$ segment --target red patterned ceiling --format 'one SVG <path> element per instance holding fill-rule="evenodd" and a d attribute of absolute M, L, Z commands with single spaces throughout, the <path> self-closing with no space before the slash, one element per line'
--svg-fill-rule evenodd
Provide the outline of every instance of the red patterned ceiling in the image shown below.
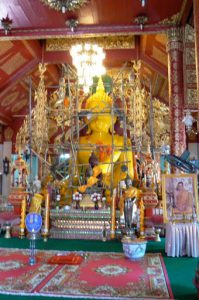
<path fill-rule="evenodd" d="M 142 8 L 140 0 L 89 0 L 87 4 L 79 10 L 74 13 L 69 13 L 63 14 L 58 12 L 43 5 L 40 0 L 0 0 L 0 18 L 4 17 L 8 14 L 13 21 L 14 28 L 18 29 L 25 28 L 58 28 L 65 27 L 65 19 L 74 15 L 78 16 L 80 24 L 85 25 L 126 25 L 132 24 L 134 18 L 141 14 L 149 15 L 149 24 L 154 24 L 172 16 L 180 11 L 182 6 L 183 0 L 175 0 L 175 6 L 173 0 L 162 1 L 158 0 L 146 0 L 146 6 Z"/>

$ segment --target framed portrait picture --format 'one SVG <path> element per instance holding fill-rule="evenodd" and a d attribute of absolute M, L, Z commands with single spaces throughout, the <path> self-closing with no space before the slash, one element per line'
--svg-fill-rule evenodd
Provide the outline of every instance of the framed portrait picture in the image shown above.
<path fill-rule="evenodd" d="M 199 220 L 199 212 L 198 193 L 197 174 L 163 174 L 162 177 L 162 190 L 163 208 L 163 212 L 164 222 L 174 221 L 175 222 L 181 222 L 188 221 L 192 222 L 194 220 Z"/>

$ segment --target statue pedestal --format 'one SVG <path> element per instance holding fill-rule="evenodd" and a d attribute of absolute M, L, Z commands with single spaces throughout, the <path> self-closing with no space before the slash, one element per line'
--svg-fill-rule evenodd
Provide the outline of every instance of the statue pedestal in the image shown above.
<path fill-rule="evenodd" d="M 154 190 L 151 188 L 146 188 L 144 192 L 142 193 L 142 197 L 145 209 L 145 235 L 150 238 L 155 238 L 155 234 L 153 220 L 152 222 L 153 214 L 153 209 L 157 206 L 158 202 L 158 197 Z"/>
<path fill-rule="evenodd" d="M 148 189 L 144 189 L 146 190 L 142 193 L 143 204 L 144 202 L 145 209 L 150 208 L 155 208 L 157 206 L 158 202 L 158 197 L 154 190 L 149 188 Z"/>
<path fill-rule="evenodd" d="M 12 188 L 11 192 L 8 198 L 8 202 L 9 202 L 13 205 L 14 209 L 14 213 L 18 215 L 22 214 L 21 213 L 21 201 L 28 196 L 28 192 L 27 192 L 22 188 Z"/>

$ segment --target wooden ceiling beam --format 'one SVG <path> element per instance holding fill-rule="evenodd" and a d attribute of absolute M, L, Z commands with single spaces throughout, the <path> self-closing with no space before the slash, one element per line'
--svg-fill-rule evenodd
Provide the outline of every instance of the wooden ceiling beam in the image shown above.
<path fill-rule="evenodd" d="M 169 105 L 169 101 L 166 99 L 156 94 L 153 94 L 153 91 L 152 93 L 152 97 L 158 99 L 160 102 L 164 104 L 168 107 Z M 150 93 L 150 89 L 149 88 L 145 83 L 143 80 L 143 82 L 144 86 L 147 92 Z"/>
<path fill-rule="evenodd" d="M 142 30 L 139 25 L 79 25 L 75 32 L 71 32 L 70 28 L 45 28 L 23 29 L 12 29 L 12 34 L 4 35 L 4 30 L 0 30 L 0 41 L 15 40 L 28 40 L 54 38 L 67 38 L 82 37 L 86 36 L 89 37 L 106 35 L 129 34 L 135 34 L 139 35 L 148 34 L 163 33 L 167 32 L 168 29 L 172 27 L 172 25 L 167 25 L 156 24 L 152 25 L 145 25 Z"/>
<path fill-rule="evenodd" d="M 193 1 L 191 0 L 186 0 L 183 8 L 181 20 L 179 21 L 181 21 L 181 25 L 183 26 L 187 25 L 186 24 L 189 20 L 191 14 L 193 14 Z"/>
<path fill-rule="evenodd" d="M 1 84 L 0 91 L 0 97 L 1 97 L 9 90 L 19 81 L 23 79 L 24 79 L 25 75 L 26 77 L 29 72 L 30 74 L 30 71 L 36 67 L 36 66 L 40 61 L 40 59 L 39 58 L 35 58 L 28 63 L 12 76 L 8 78 L 8 79 L 2 86 Z"/>
<path fill-rule="evenodd" d="M 6 126 L 9 126 L 11 124 L 12 120 L 9 116 L 8 118 L 4 113 L 4 116 L 1 112 L 0 114 L 0 124 L 2 124 Z"/>
<path fill-rule="evenodd" d="M 42 59 L 42 46 L 40 42 L 36 40 L 21 40 L 21 41 L 25 47 L 33 57 L 36 57 Z"/>
<path fill-rule="evenodd" d="M 72 59 L 68 51 L 59 51 L 61 52 L 56 51 L 50 52 L 46 51 L 43 58 L 44 63 L 51 64 L 58 64 L 67 63 L 72 64 Z"/>
<path fill-rule="evenodd" d="M 52 80 L 58 83 L 61 76 L 60 75 L 59 69 L 57 65 L 53 64 L 54 65 L 48 65 L 47 69 L 48 67 L 48 69 L 49 76 L 53 79 Z"/>
<path fill-rule="evenodd" d="M 153 70 L 157 72 L 162 76 L 165 78 L 168 78 L 168 71 L 167 67 L 166 67 L 155 61 L 155 60 L 148 56 L 142 53 L 140 58 L 142 58 L 140 59 L 144 61 L 143 62 L 149 65 Z"/>
<path fill-rule="evenodd" d="M 140 36 L 139 35 L 135 35 L 135 46 L 136 56 L 136 60 L 140 60 L 141 49 L 140 44 Z"/>

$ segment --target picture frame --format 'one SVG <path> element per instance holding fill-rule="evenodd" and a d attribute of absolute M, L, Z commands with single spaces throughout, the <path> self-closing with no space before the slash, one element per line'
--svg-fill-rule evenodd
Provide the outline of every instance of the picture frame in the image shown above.
<path fill-rule="evenodd" d="M 163 211 L 163 218 L 165 223 L 172 222 L 191 222 L 199 220 L 199 214 L 198 191 L 198 185 L 197 174 L 162 174 L 162 189 Z"/>

